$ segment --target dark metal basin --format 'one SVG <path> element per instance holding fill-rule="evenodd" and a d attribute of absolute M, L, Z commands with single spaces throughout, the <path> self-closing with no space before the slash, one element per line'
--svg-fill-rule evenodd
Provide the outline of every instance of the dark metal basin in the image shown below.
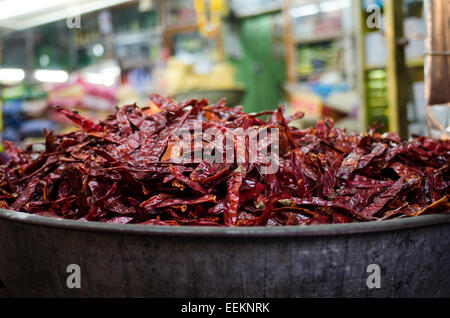
<path fill-rule="evenodd" d="M 450 297 L 450 215 L 434 215 L 378 222 L 304 227 L 254 228 L 170 227 L 136 225 L 120 225 L 49 218 L 0 209 L 0 277 L 11 297 Z M 65 283 L 69 275 L 66 271 L 69 264 L 79 264 L 81 272 L 81 288 L 69 289 Z M 366 282 L 372 272 L 368 273 L 367 268 L 372 263 L 381 267 L 380 288 L 369 289 Z"/>

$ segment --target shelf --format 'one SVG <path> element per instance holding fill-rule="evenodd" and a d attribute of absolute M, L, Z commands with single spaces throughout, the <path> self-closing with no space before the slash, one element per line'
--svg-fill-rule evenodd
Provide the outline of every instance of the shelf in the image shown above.
<path fill-rule="evenodd" d="M 378 65 L 366 65 L 365 67 L 365 71 L 370 71 L 382 69 L 386 69 L 386 65 L 382 64 Z"/>
<path fill-rule="evenodd" d="M 306 73 L 300 74 L 302 73 L 297 72 L 297 81 L 302 81 L 302 79 L 306 79 L 313 76 L 318 76 L 325 73 L 332 72 L 340 72 L 342 73 L 346 71 L 340 66 L 336 66 L 334 67 L 327 67 L 322 69 L 316 70 Z"/>
<path fill-rule="evenodd" d="M 320 36 L 310 37 L 312 38 L 295 39 L 294 43 L 297 45 L 316 44 L 316 43 L 329 42 L 342 39 L 345 35 L 344 33 L 340 32 L 339 33 L 331 34 Z"/>
<path fill-rule="evenodd" d="M 180 33 L 194 31 L 198 30 L 198 24 L 196 23 L 192 24 L 180 25 L 167 26 L 164 30 L 164 32 L 169 33 Z"/>
<path fill-rule="evenodd" d="M 129 69 L 141 67 L 153 67 L 155 64 L 155 62 L 149 59 L 145 59 L 144 58 L 140 59 L 134 59 L 126 60 L 122 61 L 122 65 L 121 66 L 125 69 Z"/>
<path fill-rule="evenodd" d="M 417 68 L 424 67 L 424 59 L 418 58 L 420 59 L 417 59 L 406 61 L 406 66 L 410 68 Z M 366 71 L 370 71 L 380 69 L 386 69 L 386 65 L 382 64 L 378 65 L 367 65 L 365 68 Z"/>
<path fill-rule="evenodd" d="M 424 62 L 424 58 L 418 58 L 416 59 L 407 61 L 406 63 L 407 67 L 412 68 L 423 68 L 425 64 Z"/>
<path fill-rule="evenodd" d="M 162 33 L 161 28 L 157 27 L 154 28 L 145 30 L 138 31 L 134 31 L 127 33 L 118 33 L 114 35 L 114 43 L 117 45 L 124 45 L 137 44 L 143 42 L 149 42 L 152 38 L 159 37 L 163 34 Z"/>
<path fill-rule="evenodd" d="M 236 13 L 236 17 L 239 18 L 245 18 L 257 16 L 265 14 L 268 14 L 281 12 L 282 8 L 278 6 L 276 6 L 269 8 L 271 7 L 264 8 L 257 10 L 250 10 L 246 12 Z"/>

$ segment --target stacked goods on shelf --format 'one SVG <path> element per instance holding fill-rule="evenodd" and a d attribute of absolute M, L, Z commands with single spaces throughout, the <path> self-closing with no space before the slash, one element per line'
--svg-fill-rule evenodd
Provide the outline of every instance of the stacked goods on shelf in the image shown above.
<path fill-rule="evenodd" d="M 179 61 L 175 58 L 170 58 L 166 72 L 166 77 L 168 84 L 168 90 L 170 94 L 175 94 L 179 92 L 198 90 L 232 89 L 235 89 L 237 85 L 235 82 L 235 71 L 233 67 L 226 63 L 217 63 L 212 67 L 210 72 L 206 73 L 197 73 L 194 68 L 190 65 L 185 64 Z"/>
<path fill-rule="evenodd" d="M 328 71 L 338 71 L 342 69 L 341 61 L 342 53 L 342 46 L 334 42 L 328 42 L 324 43 L 318 43 L 299 47 L 297 53 L 297 72 L 300 77 L 315 75 Z"/>
<path fill-rule="evenodd" d="M 294 6 L 290 13 L 294 16 L 293 25 L 296 42 L 313 42 L 328 39 L 340 38 L 343 34 L 342 10 L 338 8 L 331 11 L 320 11 L 322 6 L 319 2 L 315 8 L 314 5 L 308 5 Z"/>
<path fill-rule="evenodd" d="M 197 21 L 196 18 L 196 13 L 194 7 L 194 1 L 176 0 L 166 1 L 165 6 L 166 23 L 169 27 L 173 27 L 191 25 L 195 25 Z"/>
<path fill-rule="evenodd" d="M 388 76 L 387 65 L 393 60 L 389 60 L 388 47 L 389 40 L 385 35 L 393 31 L 392 22 L 387 21 L 388 11 L 385 1 L 365 1 L 361 7 L 360 22 L 363 27 L 364 55 L 365 64 L 363 69 L 365 82 L 366 108 L 367 124 L 374 122 L 382 123 L 385 131 L 396 122 L 388 109 L 395 107 L 388 102 L 388 89 L 387 84 L 392 76 Z M 407 108 L 408 129 L 409 133 L 426 134 L 426 125 L 424 113 L 425 102 L 423 94 L 419 91 L 423 90 L 424 71 L 423 73 L 425 48 L 424 44 L 425 34 L 425 24 L 423 14 L 423 0 L 409 0 L 404 1 L 401 12 L 403 23 L 402 32 L 406 40 L 404 49 L 406 70 L 401 76 L 405 83 L 405 89 L 408 93 L 407 100 Z M 366 22 L 370 15 L 369 4 L 376 4 L 380 9 L 381 16 L 379 20 L 380 24 L 375 27 L 369 27 Z M 401 66 L 404 62 L 394 61 Z M 397 16 L 396 20 L 401 18 Z"/>
<path fill-rule="evenodd" d="M 312 124 L 321 117 L 332 117 L 338 123 L 344 119 L 346 127 L 351 131 L 360 131 L 361 127 L 356 120 L 358 106 L 356 89 L 355 84 L 356 70 L 353 62 L 355 53 L 353 27 L 351 23 L 351 3 L 346 1 L 336 1 L 332 3 L 328 1 L 314 1 L 290 0 L 289 14 L 292 24 L 292 39 L 288 39 L 292 46 L 295 58 L 294 71 L 288 62 L 288 68 L 295 79 L 285 86 L 290 102 L 289 112 L 303 111 L 307 114 L 306 120 L 298 124 L 307 125 Z"/>
<path fill-rule="evenodd" d="M 387 111 L 388 107 L 387 84 L 387 77 L 386 70 L 382 69 L 376 70 L 371 70 L 366 73 L 367 97 L 367 116 L 372 119 L 372 121 L 383 125 L 382 129 L 385 131 L 388 129 L 388 122 Z"/>
<path fill-rule="evenodd" d="M 239 104 L 244 94 L 243 86 L 235 82 L 236 74 L 235 66 L 225 60 L 224 55 L 223 48 L 220 44 L 220 35 L 215 38 L 207 39 L 196 28 L 185 32 L 177 32 L 173 37 L 171 57 L 167 59 L 161 82 L 165 93 L 172 96 L 177 100 L 182 100 L 194 98 L 201 98 L 205 97 L 215 103 L 223 97 L 229 102 Z"/>
<path fill-rule="evenodd" d="M 363 28 L 361 52 L 364 52 L 362 59 L 364 60 L 362 72 L 364 73 L 362 77 L 364 81 L 366 117 L 366 125 L 375 122 L 381 125 L 380 130 L 387 131 L 389 127 L 389 116 L 388 112 L 389 108 L 388 95 L 388 75 L 386 69 L 388 58 L 388 51 L 386 33 L 386 26 L 385 9 L 383 1 L 364 1 L 361 7 L 361 11 L 360 22 Z M 380 9 L 380 14 L 378 24 L 370 27 L 365 21 L 368 21 L 371 11 L 369 7 L 374 4 Z"/>
<path fill-rule="evenodd" d="M 322 1 L 312 4 L 307 4 L 302 1 L 293 1 L 294 6 L 291 10 L 293 29 L 294 44 L 296 44 L 297 56 L 297 72 L 299 77 L 305 77 L 331 70 L 343 71 L 343 66 L 341 62 L 344 54 L 344 49 L 342 42 L 346 32 L 347 26 L 345 26 L 343 21 L 346 14 L 343 7 L 336 7 L 330 10 L 325 7 L 327 3 Z"/>

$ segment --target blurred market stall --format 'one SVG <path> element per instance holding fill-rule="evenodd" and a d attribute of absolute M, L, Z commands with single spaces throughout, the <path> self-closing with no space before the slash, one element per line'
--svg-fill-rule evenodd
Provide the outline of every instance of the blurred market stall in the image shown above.
<path fill-rule="evenodd" d="M 414 133 L 427 134 L 424 88 L 425 25 L 422 0 L 246 0 L 121 0 L 107 1 L 97 0 L 47 1 L 38 5 L 38 1 L 20 1 L 2 0 L 0 4 L 0 94 L 3 104 L 3 124 L 2 137 L 19 143 L 28 138 L 43 137 L 43 128 L 58 130 L 70 129 L 67 123 L 48 110 L 50 106 L 59 105 L 74 109 L 94 119 L 101 118 L 114 107 L 132 103 L 145 107 L 153 107 L 147 96 L 152 92 L 173 96 L 176 100 L 207 97 L 212 103 L 225 96 L 230 104 L 242 104 L 248 113 L 271 109 L 275 104 L 286 103 L 288 112 L 305 111 L 306 117 L 294 125 L 307 126 L 326 116 L 333 118 L 338 126 L 353 131 L 363 131 L 375 121 L 385 130 L 398 131 L 404 136 Z"/>

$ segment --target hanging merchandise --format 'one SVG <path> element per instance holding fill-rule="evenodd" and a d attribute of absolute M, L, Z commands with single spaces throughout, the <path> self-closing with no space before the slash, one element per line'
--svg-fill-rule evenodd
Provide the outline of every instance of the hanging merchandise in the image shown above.
<path fill-rule="evenodd" d="M 448 50 L 450 44 L 446 29 L 450 22 L 450 2 L 444 1 L 439 1 L 435 2 L 428 0 L 426 3 L 427 33 L 427 39 L 426 43 L 427 49 L 427 54 L 425 70 L 425 97 L 427 102 L 428 126 L 431 136 L 435 138 L 450 139 L 450 93 L 448 89 L 450 85 L 450 53 Z"/>
<path fill-rule="evenodd" d="M 217 36 L 219 32 L 221 25 L 221 18 L 225 8 L 223 0 L 195 0 L 195 9 L 197 17 L 197 21 L 200 32 L 205 38 L 213 38 Z M 205 2 L 209 2 L 209 12 L 207 12 L 207 6 Z"/>

